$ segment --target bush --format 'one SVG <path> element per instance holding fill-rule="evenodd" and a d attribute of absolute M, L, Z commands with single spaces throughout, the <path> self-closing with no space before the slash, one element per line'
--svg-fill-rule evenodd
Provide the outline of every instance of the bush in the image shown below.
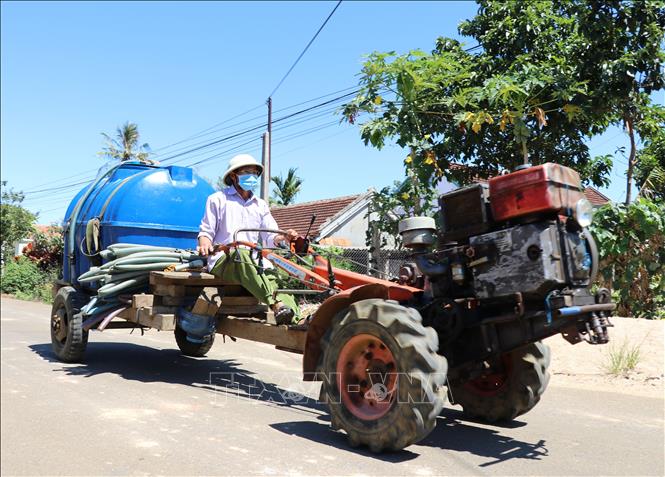
<path fill-rule="evenodd" d="M 595 216 L 591 230 L 598 244 L 601 259 L 599 266 L 599 285 L 613 290 L 613 298 L 618 302 L 617 314 L 624 316 L 635 316 L 655 319 L 665 317 L 665 203 L 640 198 L 628 206 L 621 204 L 608 204 L 599 209 Z"/>
<path fill-rule="evenodd" d="M 31 260 L 36 263 L 40 270 L 49 273 L 54 272 L 58 275 L 61 271 L 64 243 L 63 239 L 62 228 L 57 226 L 50 226 L 47 232 L 35 231 L 32 236 L 33 240 L 24 250 L 23 254 Z"/>
<path fill-rule="evenodd" d="M 42 301 L 51 302 L 51 285 L 53 278 L 53 274 L 45 273 L 38 268 L 37 264 L 24 257 L 18 257 L 15 261 L 11 261 L 4 266 L 0 278 L 0 290 L 4 293 L 15 295 L 17 298 L 30 300 L 37 299 Z"/>
<path fill-rule="evenodd" d="M 36 264 L 24 257 L 19 257 L 14 261 L 10 261 L 4 268 L 0 282 L 1 292 L 13 294 L 20 292 L 28 293 L 29 291 L 37 289 L 40 285 L 44 283 L 43 276 Z"/>

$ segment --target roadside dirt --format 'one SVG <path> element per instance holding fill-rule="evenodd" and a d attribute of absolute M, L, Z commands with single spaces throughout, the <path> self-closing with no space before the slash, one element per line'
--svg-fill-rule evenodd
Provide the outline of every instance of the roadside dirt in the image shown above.
<path fill-rule="evenodd" d="M 665 379 L 664 372 L 665 320 L 649 320 L 613 317 L 611 320 L 614 325 L 610 330 L 610 343 L 606 345 L 592 345 L 582 342 L 572 346 L 559 335 L 545 341 L 550 347 L 552 356 L 550 385 L 625 393 L 635 395 L 663 398 Z M 604 368 L 608 365 L 610 353 L 619 351 L 624 344 L 629 349 L 639 347 L 639 362 L 633 371 L 621 376 L 611 376 Z"/>

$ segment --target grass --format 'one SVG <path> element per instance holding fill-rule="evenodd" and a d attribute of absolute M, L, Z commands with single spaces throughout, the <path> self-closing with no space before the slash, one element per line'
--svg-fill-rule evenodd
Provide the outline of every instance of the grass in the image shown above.
<path fill-rule="evenodd" d="M 609 374 L 616 376 L 625 375 L 634 370 L 641 360 L 641 344 L 635 345 L 630 344 L 626 338 L 620 346 L 610 345 L 610 347 L 604 365 L 604 370 Z"/>

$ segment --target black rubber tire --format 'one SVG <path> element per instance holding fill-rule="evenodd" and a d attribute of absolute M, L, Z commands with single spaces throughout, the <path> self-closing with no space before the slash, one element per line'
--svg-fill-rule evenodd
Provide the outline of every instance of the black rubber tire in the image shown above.
<path fill-rule="evenodd" d="M 177 325 L 174 332 L 177 344 L 182 353 L 187 356 L 198 357 L 204 357 L 209 351 L 214 343 L 215 338 L 215 334 L 212 334 L 209 339 L 208 339 L 202 343 L 195 343 L 187 340 L 186 332 L 179 327 Z"/>
<path fill-rule="evenodd" d="M 68 363 L 81 362 L 88 344 L 88 332 L 82 329 L 83 318 L 79 313 L 81 308 L 88 302 L 89 297 L 70 286 L 64 286 L 58 290 L 53 302 L 50 322 L 52 347 L 53 351 L 59 360 Z M 54 323 L 58 316 L 60 317 L 61 326 L 66 326 L 67 333 L 64 341 L 57 338 Z"/>
<path fill-rule="evenodd" d="M 550 352 L 549 347 L 541 342 L 535 342 L 505 354 L 494 360 L 494 362 L 507 362 L 507 375 L 503 384 L 494 394 L 488 395 L 475 391 L 472 386 L 466 386 L 466 382 L 453 381 L 449 383 L 453 401 L 462 406 L 465 414 L 471 417 L 489 422 L 509 421 L 533 409 L 539 401 L 548 384 L 550 376 L 548 370 L 550 362 Z"/>
<path fill-rule="evenodd" d="M 329 406 L 332 428 L 344 430 L 351 446 L 366 445 L 374 452 L 400 450 L 424 438 L 434 429 L 437 417 L 442 409 L 446 398 L 444 386 L 447 370 L 447 359 L 437 354 L 438 338 L 435 330 L 422 326 L 420 314 L 414 309 L 401 306 L 397 302 L 378 299 L 369 299 L 356 302 L 335 317 L 330 329 L 322 339 L 322 356 L 317 370 L 323 381 L 320 397 Z M 373 420 L 364 420 L 351 413 L 343 404 L 337 380 L 324 378 L 335 374 L 339 351 L 349 339 L 358 334 L 370 334 L 379 338 L 393 354 L 399 374 L 396 399 L 385 415 Z"/>

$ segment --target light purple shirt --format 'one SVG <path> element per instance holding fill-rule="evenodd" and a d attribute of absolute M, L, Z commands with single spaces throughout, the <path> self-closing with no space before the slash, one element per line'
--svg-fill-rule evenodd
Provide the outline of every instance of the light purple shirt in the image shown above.
<path fill-rule="evenodd" d="M 198 237 L 204 236 L 210 239 L 213 243 L 227 244 L 233 242 L 235 231 L 242 228 L 253 228 L 278 229 L 277 223 L 271 214 L 267 202 L 253 194 L 246 202 L 232 186 L 208 196 L 205 212 L 201 222 Z M 240 232 L 237 236 L 237 240 L 257 243 L 260 235 L 262 244 L 267 247 L 274 247 L 274 235 L 263 232 Z M 223 251 L 208 258 L 208 269 L 210 271 Z"/>

